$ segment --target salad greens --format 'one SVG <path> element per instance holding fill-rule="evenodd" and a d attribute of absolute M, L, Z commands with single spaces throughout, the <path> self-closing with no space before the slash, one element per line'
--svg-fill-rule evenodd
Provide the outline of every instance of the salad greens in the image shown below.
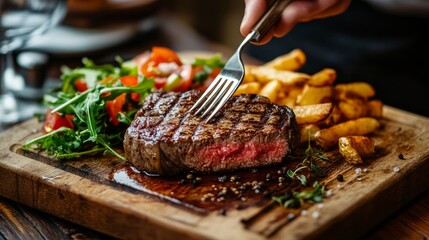
<path fill-rule="evenodd" d="M 194 75 L 194 82 L 197 83 L 202 84 L 208 77 L 210 75 L 213 73 L 213 69 L 221 69 L 223 68 L 225 63 L 222 59 L 221 55 L 217 54 L 219 55 L 212 56 L 214 57 L 207 59 L 200 58 L 196 58 L 193 64 L 192 63 L 193 67 L 201 67 L 202 69 L 201 71 L 197 71 Z"/>
<path fill-rule="evenodd" d="M 62 78 L 63 83 L 61 90 L 56 93 L 56 95 L 47 97 L 45 103 L 51 110 L 48 114 L 72 115 L 74 128 L 61 127 L 33 140 L 28 141 L 23 147 L 28 150 L 33 147 L 36 150 L 45 150 L 49 153 L 60 159 L 67 159 L 100 152 L 109 153 L 114 155 L 119 158 L 124 159 L 124 157 L 116 152 L 113 147 L 122 145 L 123 135 L 125 130 L 133 118 L 138 108 L 139 103 L 131 100 L 131 93 L 136 93 L 140 94 L 140 100 L 153 89 L 154 80 L 139 76 L 137 85 L 133 86 L 125 86 L 119 79 L 124 76 L 137 76 L 137 66 L 132 66 L 121 63 L 119 67 L 115 67 L 111 65 L 96 66 L 90 59 L 83 59 L 84 66 L 72 70 L 64 67 Z M 118 113 L 118 119 L 121 124 L 117 126 L 113 127 L 109 119 L 106 106 L 109 101 L 113 101 L 122 94 L 126 94 L 127 111 Z M 90 87 L 85 92 L 80 92 L 76 90 L 74 83 L 77 79 L 85 79 L 85 83 Z"/>

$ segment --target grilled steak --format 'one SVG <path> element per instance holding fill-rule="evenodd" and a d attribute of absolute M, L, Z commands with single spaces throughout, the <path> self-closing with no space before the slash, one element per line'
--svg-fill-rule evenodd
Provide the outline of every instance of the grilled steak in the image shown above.
<path fill-rule="evenodd" d="M 201 119 L 186 113 L 201 95 L 199 91 L 193 90 L 184 93 L 166 92 L 157 91 L 147 96 L 142 107 L 136 114 L 135 118 L 125 133 L 124 146 L 126 158 L 138 169 L 162 175 L 170 175 L 191 170 L 202 172 L 212 172 L 260 166 L 281 162 L 298 140 L 299 133 L 294 114 L 291 109 L 273 104 L 265 97 L 250 94 L 235 96 L 231 98 L 222 110 L 208 124 Z"/>

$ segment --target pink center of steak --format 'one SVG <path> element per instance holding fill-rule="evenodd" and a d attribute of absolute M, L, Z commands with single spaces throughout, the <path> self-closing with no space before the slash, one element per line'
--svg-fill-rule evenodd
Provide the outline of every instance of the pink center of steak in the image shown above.
<path fill-rule="evenodd" d="M 196 151 L 193 159 L 198 160 L 192 163 L 194 166 L 198 166 L 198 169 L 206 171 L 214 171 L 224 169 L 231 169 L 266 165 L 274 163 L 279 163 L 288 151 L 288 143 L 283 139 L 278 139 L 268 142 L 259 142 L 255 141 L 243 142 L 219 142 L 202 148 Z"/>

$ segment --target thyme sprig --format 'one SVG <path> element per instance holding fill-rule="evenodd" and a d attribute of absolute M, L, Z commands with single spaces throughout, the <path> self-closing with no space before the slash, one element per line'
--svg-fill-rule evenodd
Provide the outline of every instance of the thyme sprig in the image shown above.
<path fill-rule="evenodd" d="M 304 174 L 300 174 L 301 171 L 305 169 L 309 169 L 313 172 L 317 174 L 317 176 L 322 177 L 325 175 L 320 169 L 316 162 L 318 160 L 326 161 L 330 161 L 330 160 L 324 153 L 321 149 L 315 149 L 311 146 L 311 142 L 309 141 L 307 147 L 305 151 L 305 156 L 303 160 L 300 164 L 298 164 L 296 169 L 295 170 L 289 169 L 287 170 L 286 175 L 291 179 L 300 181 L 303 186 L 307 186 L 308 181 L 306 176 Z"/>
<path fill-rule="evenodd" d="M 305 151 L 305 157 L 303 161 L 302 160 L 302 164 L 309 166 L 311 170 L 315 173 L 320 177 L 321 177 L 325 176 L 325 173 L 321 171 L 319 167 L 316 162 L 318 160 L 329 162 L 330 160 L 324 153 L 321 149 L 315 149 L 311 146 L 311 142 L 309 138 L 307 149 Z"/>
<path fill-rule="evenodd" d="M 315 183 L 314 181 L 312 188 L 310 189 L 299 192 L 296 191 L 292 192 L 287 192 L 283 195 L 281 196 L 277 196 L 271 197 L 273 201 L 278 203 L 284 207 L 287 208 L 297 208 L 301 207 L 304 203 L 318 203 L 323 201 L 325 186 L 324 186 L 320 184 L 316 181 Z"/>
<path fill-rule="evenodd" d="M 303 174 L 297 174 L 302 170 L 308 168 L 308 167 L 304 165 L 299 167 L 294 170 L 288 169 L 286 173 L 286 174 L 289 178 L 293 180 L 296 179 L 300 181 L 303 186 L 306 186 L 307 184 L 307 179 L 305 175 Z"/>
<path fill-rule="evenodd" d="M 325 161 L 331 161 L 324 153 L 321 149 L 316 149 L 311 146 L 311 142 L 309 139 L 308 145 L 304 153 L 304 158 L 301 163 L 298 164 L 295 170 L 289 169 L 286 171 L 286 175 L 293 180 L 298 180 L 303 186 L 307 186 L 308 182 L 308 179 L 305 174 L 302 173 L 303 170 L 308 169 L 313 172 L 319 177 L 323 177 L 325 173 L 321 171 L 317 163 L 318 160 Z M 313 189 L 309 190 L 289 192 L 285 192 L 285 194 L 281 196 L 276 196 L 272 197 L 272 200 L 278 203 L 287 208 L 298 208 L 305 202 L 321 202 L 323 199 L 324 190 L 325 186 L 320 185 L 317 181 L 313 183 Z"/>

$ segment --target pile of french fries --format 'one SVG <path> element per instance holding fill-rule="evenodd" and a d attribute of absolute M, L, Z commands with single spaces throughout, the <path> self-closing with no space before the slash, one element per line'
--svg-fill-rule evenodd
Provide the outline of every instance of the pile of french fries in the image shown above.
<path fill-rule="evenodd" d="M 285 55 L 280 56 L 271 61 L 259 66 L 249 65 L 245 66 L 246 72 L 243 82 L 238 89 L 235 94 L 251 93 L 265 96 L 275 103 L 281 105 L 285 105 L 293 109 L 301 131 L 301 142 L 314 141 L 322 148 L 329 149 L 339 143 L 339 139 L 344 137 L 339 144 L 340 152 L 350 164 L 359 164 L 363 162 L 361 158 L 370 155 L 374 150 L 374 141 L 365 136 L 376 130 L 380 125 L 378 119 L 382 117 L 383 102 L 372 99 L 375 95 L 375 90 L 370 84 L 363 82 L 346 83 L 334 85 L 337 73 L 334 69 L 326 68 L 312 75 L 305 74 L 297 71 L 306 63 L 306 56 L 300 49 L 296 49 Z"/>

